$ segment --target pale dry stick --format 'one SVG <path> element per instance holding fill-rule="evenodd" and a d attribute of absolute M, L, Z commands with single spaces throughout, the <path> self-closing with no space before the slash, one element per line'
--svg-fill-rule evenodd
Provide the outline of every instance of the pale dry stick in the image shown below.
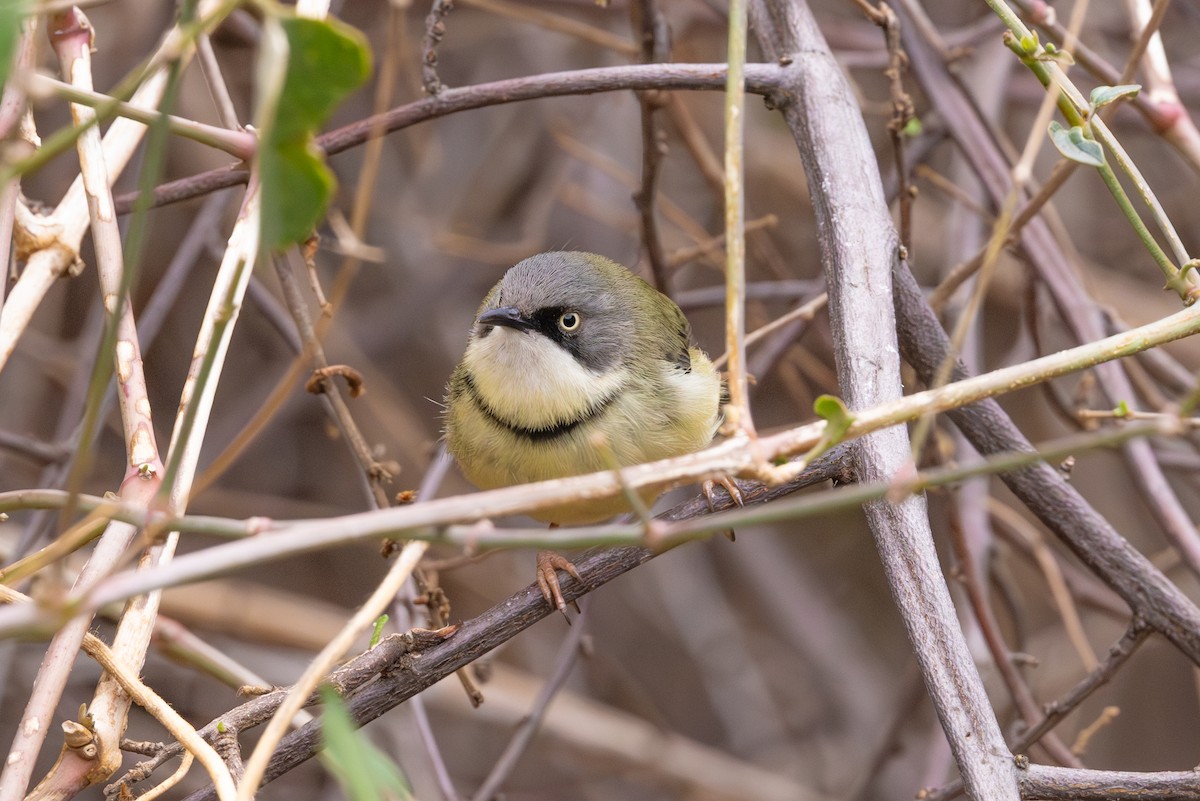
<path fill-rule="evenodd" d="M 1131 29 L 1138 33 L 1117 85 L 1129 84 L 1136 75 L 1139 65 L 1145 70 L 1148 82 L 1152 83 L 1161 81 L 1171 85 L 1170 68 L 1159 32 L 1166 13 L 1170 5 L 1170 0 L 1155 0 L 1153 7 L 1145 0 L 1126 0 L 1126 7 L 1131 19 Z M 1164 99 L 1171 99 L 1178 104 L 1180 98 L 1176 95 L 1172 98 L 1152 98 L 1157 102 Z M 1144 56 L 1146 64 L 1141 64 Z"/>
<path fill-rule="evenodd" d="M 681 248 L 670 255 L 667 260 L 668 267 L 676 268 L 701 256 L 705 256 L 709 258 L 718 258 L 714 255 L 722 248 L 725 240 L 724 231 L 716 236 L 710 238 L 693 246 Z M 778 218 L 775 214 L 769 213 L 757 219 L 749 221 L 745 225 L 746 234 L 774 228 L 778 225 Z M 724 287 L 716 287 L 720 290 L 722 303 L 724 298 Z M 750 292 L 754 287 L 747 287 Z M 674 297 L 678 301 L 680 296 Z"/>
<path fill-rule="evenodd" d="M 401 590 L 427 549 L 428 542 L 412 541 L 405 545 L 381 583 L 343 629 L 311 663 L 302 675 L 289 690 L 287 696 L 273 715 L 245 766 L 245 771 L 238 789 L 237 801 L 250 801 L 254 798 L 274 751 L 286 733 L 295 714 L 301 710 L 326 674 L 347 651 L 362 632 L 366 631 Z"/>
<path fill-rule="evenodd" d="M 1056 164 L 1050 176 L 1034 196 L 1027 201 L 1013 217 L 1009 226 L 1009 239 L 1004 245 L 1011 246 L 1019 232 L 1054 195 L 1079 166 L 1078 162 L 1063 159 Z M 972 258 L 950 270 L 930 295 L 929 300 L 930 306 L 936 310 L 941 310 L 962 284 L 979 270 L 986 260 L 990 246 L 990 239 Z"/>
<path fill-rule="evenodd" d="M 745 247 L 744 140 L 745 91 L 743 73 L 746 58 L 747 12 L 745 0 L 730 0 L 728 15 L 727 59 L 728 63 L 725 93 L 724 132 L 725 139 L 724 160 L 725 285 L 726 289 L 725 332 L 728 367 L 726 383 L 730 401 L 724 408 L 724 430 L 754 439 L 755 431 L 749 403 L 745 334 Z"/>
<path fill-rule="evenodd" d="M 210 93 L 223 125 L 230 130 L 241 130 L 241 125 L 219 63 L 216 58 L 209 35 L 202 32 L 197 38 L 197 55 Z"/>
<path fill-rule="evenodd" d="M 828 293 L 821 293 L 815 297 L 783 315 L 756 329 L 745 337 L 745 346 L 749 347 L 779 329 L 797 320 L 811 320 L 820 309 L 826 306 L 828 299 Z M 729 353 L 727 352 L 713 360 L 714 367 L 719 367 L 728 360 Z"/>
<path fill-rule="evenodd" d="M 1099 665 L 1098 659 L 1089 642 L 1078 611 L 1059 565 L 1038 529 L 1008 505 L 989 495 L 987 499 L 988 512 L 1026 543 L 1044 577 L 1067 634 L 1085 669 L 1091 671 Z"/>
<path fill-rule="evenodd" d="M 1081 729 L 1071 747 L 1072 752 L 1079 756 L 1083 756 L 1095 735 L 1107 728 L 1120 713 L 1120 707 L 1111 705 L 1105 707 L 1093 722 Z"/>
<path fill-rule="evenodd" d="M 169 777 L 142 794 L 138 796 L 139 801 L 152 801 L 164 795 L 181 781 L 190 771 L 194 758 L 193 754 L 189 751 L 184 753 L 178 767 Z"/>
<path fill-rule="evenodd" d="M 34 756 L 40 751 L 49 727 L 45 723 L 53 714 L 64 689 L 75 655 L 90 623 L 90 616 L 82 615 L 57 632 L 44 657 L 43 668 L 36 677 L 0 779 L 0 799 L 14 799 L 23 794 L 32 775 Z M 123 499 L 148 505 L 158 487 L 161 468 L 147 406 L 140 408 L 147 398 L 131 311 L 127 305 L 119 321 L 116 356 L 118 380 L 123 387 L 121 409 L 126 438 L 128 464 L 121 491 Z M 98 226 L 93 231 L 108 312 L 117 312 L 123 257 L 99 130 L 91 125 L 78 140 L 81 169 L 80 183 L 84 191 L 88 218 Z M 102 680 L 93 701 L 97 750 L 94 760 L 81 760 L 75 751 L 67 751 L 34 792 L 48 793 L 81 789 L 115 770 L 120 763 L 119 741 L 130 702 L 117 687 Z M 63 70 L 72 83 L 91 89 L 90 57 L 91 27 L 79 11 L 57 15 L 51 29 Z M 110 525 L 76 582 L 75 589 L 85 592 L 118 564 L 138 531 L 131 525 L 118 523 Z M 132 665 L 141 666 L 149 636 L 132 622 L 116 644 L 117 651 Z M 77 124 L 87 123 L 92 110 L 74 105 L 71 109 Z"/>
<path fill-rule="evenodd" d="M 35 55 L 35 45 L 34 38 L 38 29 L 38 14 L 28 14 L 24 20 L 15 58 L 11 66 L 10 78 L 7 82 L 0 97 L 0 139 L 8 140 L 13 130 L 17 128 L 26 111 L 26 96 L 22 76 L 30 71 Z M 8 282 L 8 268 L 12 253 L 14 220 L 20 188 L 20 180 L 15 178 L 0 189 L 0 310 L 3 309 Z"/>
<path fill-rule="evenodd" d="M 135 672 L 130 672 L 123 661 L 119 660 L 98 638 L 88 635 L 83 644 L 84 650 L 104 668 L 107 676 L 120 684 L 125 692 L 140 706 L 159 721 L 176 740 L 192 755 L 200 761 L 212 780 L 221 801 L 234 801 L 236 792 L 232 776 L 221 757 L 199 734 L 196 730 L 165 701 L 142 683 Z"/>
<path fill-rule="evenodd" d="M 717 157 L 683 99 L 673 93 L 667 106 L 668 114 L 683 142 L 704 179 L 716 193 L 721 194 L 724 189 L 724 175 L 722 162 Z"/>
<path fill-rule="evenodd" d="M 80 648 L 100 665 L 113 680 L 118 682 L 129 696 L 167 729 L 185 749 L 197 757 L 208 772 L 217 788 L 218 795 L 225 801 L 233 801 L 234 791 L 232 779 L 221 758 L 175 710 L 151 689 L 141 682 L 136 671 L 132 670 L 99 638 L 89 633 L 82 638 Z M 32 605 L 31 598 L 0 584 L 0 602 L 7 604 Z"/>
<path fill-rule="evenodd" d="M 216 275 L 194 350 L 194 356 L 185 379 L 168 453 L 167 476 L 173 479 L 168 498 L 168 507 L 174 511 L 185 508 L 189 497 L 201 446 L 229 343 L 258 254 L 261 223 L 261 197 L 259 183 L 255 177 L 250 183 Z"/>
<path fill-rule="evenodd" d="M 226 536 L 256 536 L 181 557 L 149 576 L 126 572 L 111 577 L 90 596 L 66 599 L 82 610 L 118 601 L 149 591 L 336 545 L 465 520 L 522 513 L 574 500 L 614 496 L 627 487 L 638 488 L 667 483 L 692 483 L 714 473 L 752 474 L 758 464 L 754 451 L 745 440 L 730 439 L 696 453 L 623 469 L 621 482 L 610 471 L 428 501 L 420 504 L 318 520 L 276 522 L 263 518 L 234 522 L 218 518 L 200 518 L 186 528 Z M 998 394 L 1013 391 L 1200 332 L 1200 308 L 1192 307 L 1150 324 L 1085 345 L 856 411 L 846 438 L 852 438 L 910 421 L 925 413 L 949 411 Z M 806 451 L 818 442 L 825 427 L 823 420 L 760 438 L 757 449 L 767 460 Z M 0 638 L 23 628 L 36 625 L 45 613 L 34 608 L 0 609 Z M 20 507 L 3 504 L 0 508 L 27 508 L 35 498 L 44 503 L 59 503 L 57 493 L 21 492 L 16 495 Z M 115 516 L 140 525 L 147 520 L 146 510 L 117 503 Z M 785 473 L 800 472 L 800 467 L 772 472 L 772 478 L 786 480 Z M 1192 650 L 1200 659 L 1200 623 L 1198 619 L 1196 647 Z M 176 529 L 186 521 L 171 519 L 162 524 Z"/>
<path fill-rule="evenodd" d="M 108 313 L 117 315 L 115 349 L 117 396 L 124 429 L 128 460 L 120 494 L 122 498 L 149 504 L 159 487 L 162 466 L 155 438 L 138 334 L 133 317 L 132 304 L 124 291 L 124 257 L 99 130 L 94 124 L 95 112 L 87 106 L 72 104 L 71 109 L 75 124 L 85 128 L 77 142 L 100 283 Z M 130 699 L 114 679 L 101 678 L 89 709 L 99 748 L 97 762 L 114 772 L 120 764 L 119 740 L 127 724 Z M 54 17 L 54 43 L 69 83 L 85 91 L 92 90 L 90 26 L 77 10 Z M 143 664 L 160 598 L 157 592 L 126 607 L 113 642 L 113 651 L 135 671 Z M 127 525 L 114 525 L 111 531 L 119 543 L 128 543 L 137 532 Z M 104 571 L 112 570 L 113 564 L 99 566 Z"/>
<path fill-rule="evenodd" d="M 17 341 L 26 328 L 45 294 L 57 279 L 67 274 L 76 263 L 79 247 L 89 222 L 81 178 L 77 177 L 51 215 L 44 219 L 45 229 L 55 233 L 55 237 L 28 256 L 25 268 L 0 312 L 0 373 L 15 349 Z M 129 101 L 130 105 L 150 109 L 157 105 L 166 86 L 167 73 L 163 63 L 177 53 L 184 64 L 192 52 L 184 46 L 178 28 L 173 28 L 151 62 L 159 65 L 142 83 Z M 104 137 L 104 160 L 113 181 L 128 163 L 147 128 L 141 123 L 118 117 L 110 126 Z M 207 19 L 223 7 L 223 0 L 201 0 L 198 13 Z"/>
<path fill-rule="evenodd" d="M 237 130 L 229 130 L 173 115 L 163 113 L 155 109 L 144 109 L 132 103 L 123 102 L 89 88 L 78 87 L 35 72 L 28 79 L 30 94 L 36 97 L 56 97 L 95 109 L 111 106 L 119 116 L 148 126 L 164 118 L 171 133 L 220 150 L 240 160 L 247 160 L 253 157 L 257 142 L 256 138 L 251 134 Z"/>

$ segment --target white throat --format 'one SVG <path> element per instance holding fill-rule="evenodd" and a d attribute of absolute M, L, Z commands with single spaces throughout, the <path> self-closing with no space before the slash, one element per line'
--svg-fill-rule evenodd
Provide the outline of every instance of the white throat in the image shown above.
<path fill-rule="evenodd" d="M 528 332 L 497 326 L 487 336 L 473 338 L 466 351 L 464 360 L 480 396 L 493 412 L 508 422 L 528 428 L 542 428 L 574 421 L 620 391 L 629 375 L 622 365 L 601 374 L 582 365 L 566 350 L 536 332 Z"/>

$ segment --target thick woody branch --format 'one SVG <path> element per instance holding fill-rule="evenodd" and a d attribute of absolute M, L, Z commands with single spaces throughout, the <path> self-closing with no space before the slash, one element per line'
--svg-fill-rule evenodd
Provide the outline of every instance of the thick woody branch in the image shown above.
<path fill-rule="evenodd" d="M 852 91 L 806 7 L 780 0 L 757 0 L 751 5 L 752 19 L 762 49 L 774 59 L 796 63 L 789 84 L 771 97 L 792 130 L 808 179 L 825 268 L 839 382 L 850 409 L 858 411 L 902 395 L 894 318 L 890 303 L 890 268 L 900 245 L 884 197 L 875 157 Z M 975 798 L 1019 798 L 1013 763 L 956 616 L 933 542 L 923 496 L 910 496 L 899 502 L 879 501 L 863 504 L 896 602 L 904 621 L 927 687 L 969 794 Z M 856 441 L 856 471 L 861 481 L 888 481 L 911 467 L 910 447 L 906 429 L 896 426 Z"/>

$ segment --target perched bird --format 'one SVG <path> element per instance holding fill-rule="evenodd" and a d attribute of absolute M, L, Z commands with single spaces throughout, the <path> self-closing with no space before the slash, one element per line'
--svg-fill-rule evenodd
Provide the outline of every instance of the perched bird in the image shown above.
<path fill-rule="evenodd" d="M 690 325 L 676 303 L 612 260 L 586 252 L 549 252 L 527 258 L 508 270 L 480 305 L 463 359 L 451 377 L 446 396 L 445 433 L 449 449 L 470 481 L 484 489 L 577 475 L 666 458 L 699 450 L 711 442 L 720 420 L 721 379 L 706 354 L 690 345 Z M 597 523 L 631 509 L 625 497 L 618 497 L 573 502 L 537 511 L 533 516 L 552 524 Z M 555 568 L 579 577 L 572 563 L 550 550 L 538 552 L 538 582 L 548 603 L 565 609 Z M 648 488 L 640 493 L 649 505 L 664 488 Z"/>

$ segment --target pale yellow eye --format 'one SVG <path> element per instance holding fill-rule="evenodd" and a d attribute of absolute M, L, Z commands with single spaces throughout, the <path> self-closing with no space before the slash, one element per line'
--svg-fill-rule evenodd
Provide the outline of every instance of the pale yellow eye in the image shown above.
<path fill-rule="evenodd" d="M 565 332 L 572 332 L 578 329 L 582 321 L 581 315 L 577 312 L 570 311 L 562 313 L 558 320 L 558 325 L 561 330 Z"/>

